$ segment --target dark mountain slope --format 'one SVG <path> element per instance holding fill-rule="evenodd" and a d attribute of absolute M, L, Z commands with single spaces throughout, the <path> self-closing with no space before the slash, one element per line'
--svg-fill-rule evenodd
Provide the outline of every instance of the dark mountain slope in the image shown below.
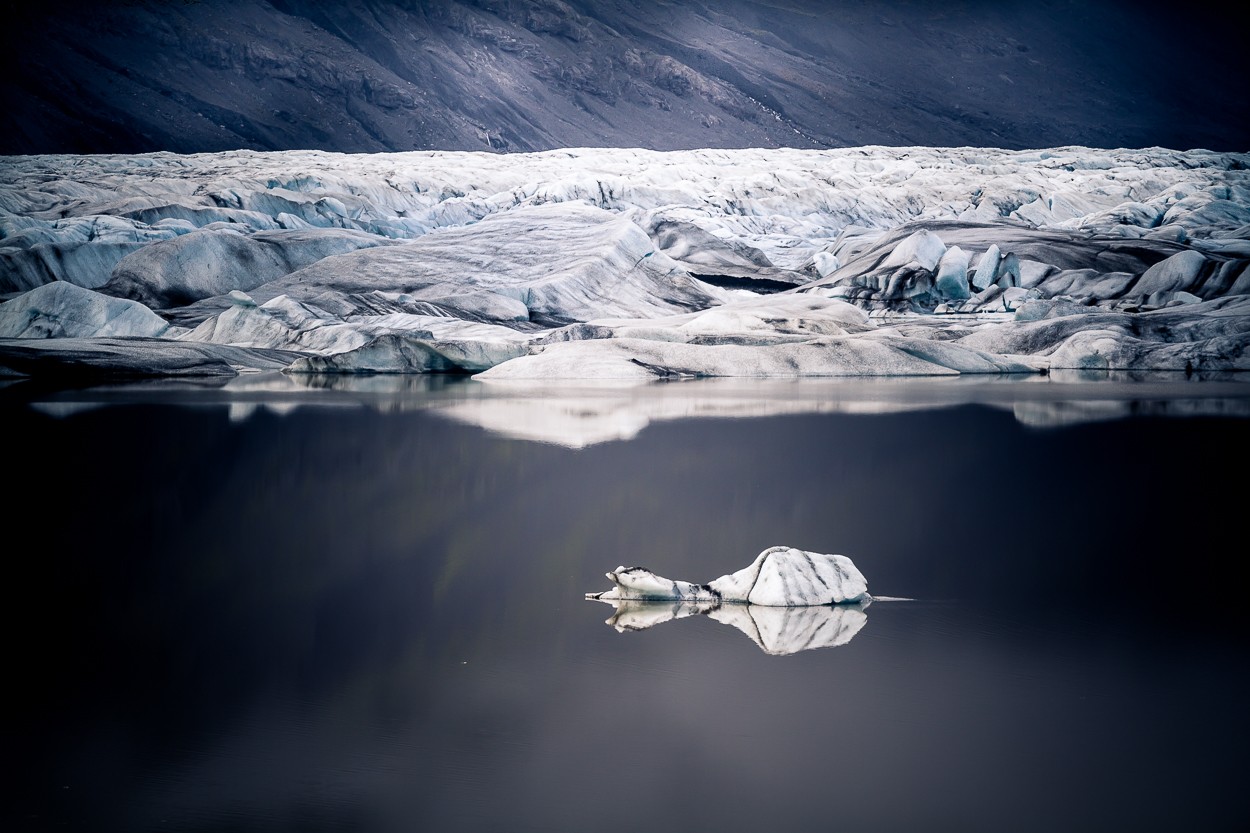
<path fill-rule="evenodd" d="M 71 2 L 8 10 L 3 25 L 5 76 L 0 105 L 8 123 L 0 133 L 0 153 L 319 148 L 344 151 L 439 149 L 539 150 L 565 146 L 641 146 L 659 149 L 750 146 L 967 145 L 1034 147 L 1059 145 L 1204 147 L 1242 151 L 1250 146 L 1250 106 L 1244 93 L 1250 74 L 1216 19 L 1191 3 L 1181 19 L 1172 7 L 1122 1 L 820 3 L 813 0 L 624 3 L 607 0 L 369 0 L 341 3 L 312 0 L 136 0 L 118 5 Z"/>

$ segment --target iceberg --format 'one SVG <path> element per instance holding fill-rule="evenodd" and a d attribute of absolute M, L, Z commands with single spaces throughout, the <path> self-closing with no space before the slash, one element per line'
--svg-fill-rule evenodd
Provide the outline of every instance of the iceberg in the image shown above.
<path fill-rule="evenodd" d="M 621 566 L 605 575 L 614 585 L 607 591 L 586 594 L 587 599 L 612 604 L 616 611 L 605 621 L 619 632 L 638 631 L 681 618 L 702 615 L 740 630 L 769 655 L 787 655 L 814 648 L 845 646 L 866 624 L 865 608 L 872 603 L 864 576 L 848 556 L 809 552 L 786 546 L 765 548 L 746 568 L 703 584 L 665 578 L 645 568 Z"/>
<path fill-rule="evenodd" d="M 703 584 L 667 579 L 643 567 L 619 567 L 605 575 L 615 585 L 607 591 L 587 594 L 588 599 L 603 601 L 674 601 L 719 604 L 749 604 L 770 607 L 795 607 L 871 603 L 866 579 L 848 556 L 815 553 L 784 546 L 775 546 L 762 551 L 748 567 Z"/>

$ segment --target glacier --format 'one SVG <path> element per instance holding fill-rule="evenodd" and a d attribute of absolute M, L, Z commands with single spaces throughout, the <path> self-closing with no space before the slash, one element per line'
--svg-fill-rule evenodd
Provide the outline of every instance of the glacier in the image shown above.
<path fill-rule="evenodd" d="M 1250 154 L 1196 150 L 1055 148 L 1043 150 L 860 147 L 831 150 L 760 149 L 657 152 L 633 149 L 573 149 L 524 154 L 427 152 L 348 155 L 314 151 L 0 157 L 0 372 L 9 375 L 228 375 L 278 367 L 293 375 L 464 373 L 491 384 L 553 380 L 641 381 L 701 377 L 761 378 L 1041 374 L 1065 370 L 1219 373 L 1250 368 Z"/>

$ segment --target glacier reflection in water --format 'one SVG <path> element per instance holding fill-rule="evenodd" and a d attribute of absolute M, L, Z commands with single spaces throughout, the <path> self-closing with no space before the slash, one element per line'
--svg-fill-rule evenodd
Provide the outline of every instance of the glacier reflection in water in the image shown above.
<path fill-rule="evenodd" d="M 632 439 L 651 424 L 692 419 L 758 418 L 807 414 L 896 414 L 936 410 L 973 404 L 1007 411 L 1027 427 L 1045 429 L 1138 416 L 1250 418 L 1250 374 L 1211 374 L 1199 379 L 1172 372 L 1054 371 L 1048 376 L 965 376 L 949 378 L 809 379 L 705 379 L 645 383 L 592 380 L 537 384 L 477 381 L 457 376 L 403 375 L 286 375 L 279 373 L 246 374 L 224 383 L 199 381 L 127 384 L 59 393 L 42 398 L 33 406 L 49 415 L 64 416 L 108 404 L 158 402 L 171 395 L 200 404 L 228 401 L 232 420 L 241 421 L 260 411 L 287 415 L 299 407 L 366 407 L 385 413 L 425 411 L 505 437 L 574 448 Z"/>

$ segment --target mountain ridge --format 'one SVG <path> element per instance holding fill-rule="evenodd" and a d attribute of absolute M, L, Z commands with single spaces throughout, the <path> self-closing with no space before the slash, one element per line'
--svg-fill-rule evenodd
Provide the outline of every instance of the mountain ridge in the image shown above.
<path fill-rule="evenodd" d="M 984 146 L 1014 148 L 1062 146 L 1250 148 L 1250 110 L 1242 94 L 1250 72 L 1229 59 L 1202 21 L 1201 2 L 1190 17 L 1176 17 L 1167 7 L 1105 0 L 1093 3 L 866 2 L 833 4 L 806 0 L 633 4 L 595 0 L 365 0 L 341 4 L 306 0 L 143 0 L 105 7 L 76 1 L 53 6 L 16 9 L 7 14 L 3 108 L 13 122 L 0 136 L 3 154 L 316 149 L 357 152 L 437 149 L 531 151 L 568 147 L 637 146 L 661 151 L 705 147 Z"/>

